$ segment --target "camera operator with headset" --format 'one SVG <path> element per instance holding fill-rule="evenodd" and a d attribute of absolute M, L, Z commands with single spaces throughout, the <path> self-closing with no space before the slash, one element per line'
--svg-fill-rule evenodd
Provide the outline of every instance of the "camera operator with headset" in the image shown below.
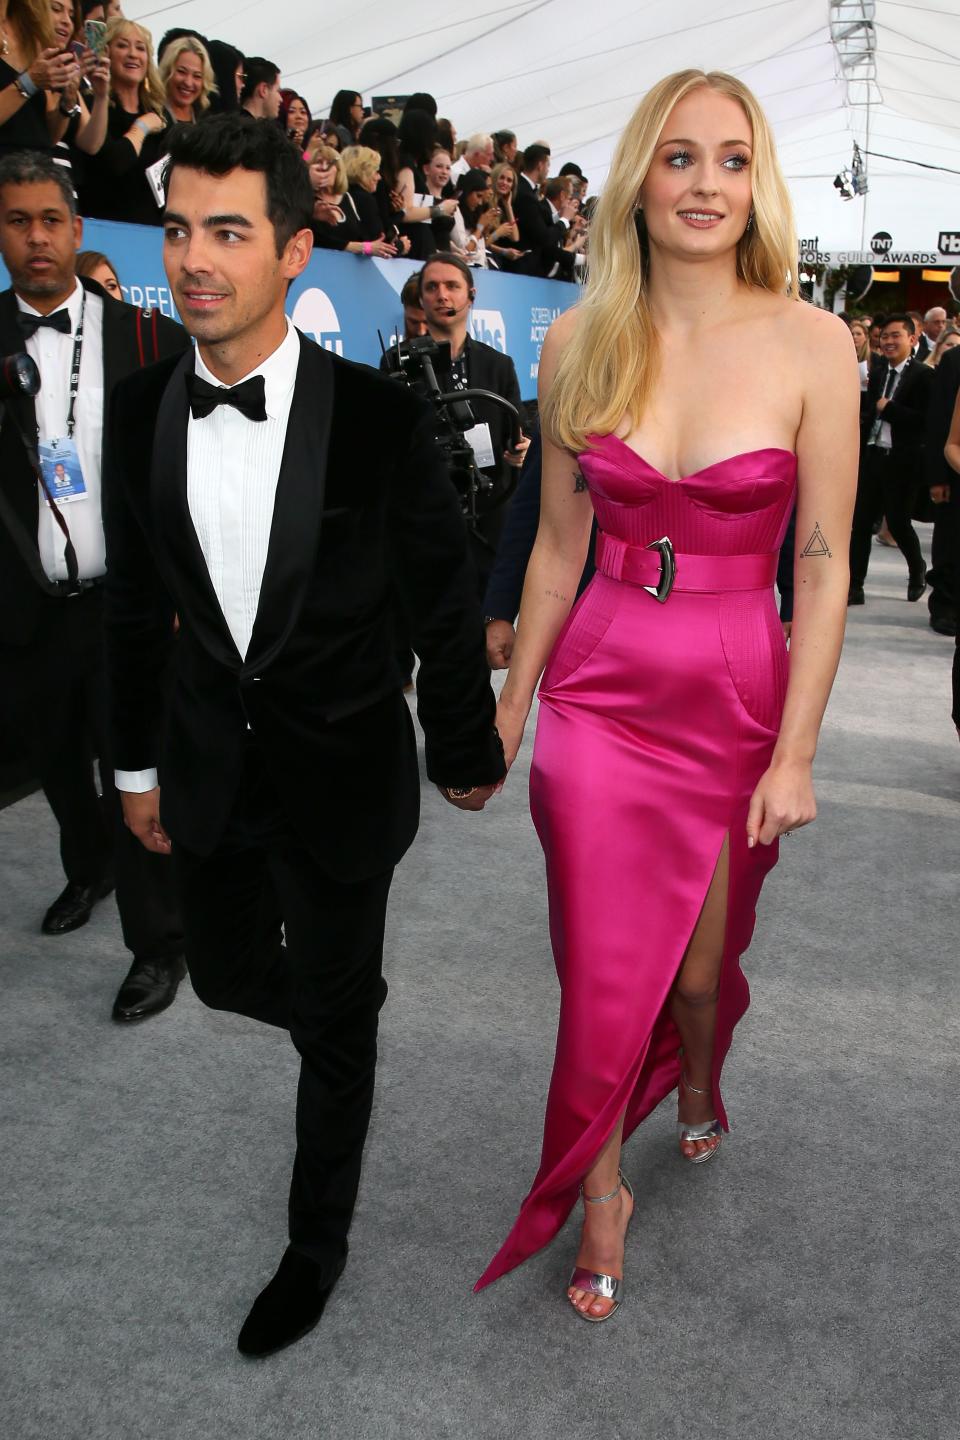
<path fill-rule="evenodd" d="M 509 356 L 473 338 L 468 332 L 470 312 L 475 297 L 474 278 L 469 267 L 456 256 L 439 252 L 427 261 L 419 273 L 419 291 L 428 333 L 435 342 L 449 344 L 451 356 L 449 372 L 440 363 L 437 376 L 443 390 L 489 390 L 507 400 L 524 416 L 515 366 Z M 474 399 L 469 402 L 478 423 L 465 436 L 473 449 L 478 468 L 492 484 L 488 504 L 481 513 L 477 525 L 479 533 L 474 551 L 483 584 L 490 570 L 508 506 L 503 501 L 512 493 L 530 441 L 524 434 L 513 447 L 511 443 L 511 417 L 507 411 L 486 400 Z"/>

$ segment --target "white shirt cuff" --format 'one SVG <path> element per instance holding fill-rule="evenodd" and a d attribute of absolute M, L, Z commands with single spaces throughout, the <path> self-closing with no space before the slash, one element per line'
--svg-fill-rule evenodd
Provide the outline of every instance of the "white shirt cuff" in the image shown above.
<path fill-rule="evenodd" d="M 132 772 L 115 770 L 114 775 L 116 788 L 120 791 L 134 793 L 144 793 L 158 787 L 158 773 L 156 768 Z"/>

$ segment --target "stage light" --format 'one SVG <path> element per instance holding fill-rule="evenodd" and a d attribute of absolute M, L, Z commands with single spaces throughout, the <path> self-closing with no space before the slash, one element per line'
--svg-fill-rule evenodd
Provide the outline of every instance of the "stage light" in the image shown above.
<path fill-rule="evenodd" d="M 835 178 L 833 182 L 834 187 L 840 192 L 840 198 L 846 201 L 852 200 L 856 192 L 854 186 L 854 177 L 850 169 L 843 169 Z"/>

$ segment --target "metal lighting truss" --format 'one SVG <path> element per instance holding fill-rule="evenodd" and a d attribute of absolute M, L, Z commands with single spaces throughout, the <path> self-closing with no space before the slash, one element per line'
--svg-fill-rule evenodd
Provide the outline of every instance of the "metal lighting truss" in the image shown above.
<path fill-rule="evenodd" d="M 873 0 L 829 0 L 829 24 L 831 40 L 846 89 L 846 103 L 850 106 L 868 106 L 881 102 L 882 98 L 877 81 L 875 16 L 877 7 Z"/>

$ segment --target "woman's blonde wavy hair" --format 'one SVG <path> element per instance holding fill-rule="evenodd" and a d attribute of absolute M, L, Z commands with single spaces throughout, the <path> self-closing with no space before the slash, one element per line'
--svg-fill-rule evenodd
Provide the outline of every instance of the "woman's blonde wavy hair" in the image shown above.
<path fill-rule="evenodd" d="M 645 95 L 621 137 L 590 228 L 588 277 L 575 334 L 559 359 L 556 376 L 541 411 L 545 431 L 558 443 L 577 453 L 587 448 L 587 435 L 611 433 L 628 415 L 635 426 L 649 400 L 658 371 L 658 341 L 648 301 L 649 250 L 642 226 L 637 224 L 638 197 L 662 130 L 673 107 L 690 92 L 704 85 L 739 102 L 752 125 L 752 198 L 754 221 L 737 244 L 737 274 L 745 283 L 799 299 L 797 280 L 797 246 L 791 201 L 781 172 L 770 125 L 751 90 L 727 73 L 687 69 L 665 77 Z"/>
<path fill-rule="evenodd" d="M 370 147 L 355 145 L 344 148 L 342 155 L 342 163 L 348 183 L 363 183 L 370 180 L 375 173 L 379 171 L 381 163 L 381 155 Z"/>
<path fill-rule="evenodd" d="M 218 88 L 208 53 L 205 47 L 197 37 L 188 35 L 171 42 L 164 51 L 159 67 L 159 79 L 165 98 L 168 90 L 173 72 L 182 55 L 187 53 L 195 55 L 200 62 L 202 73 L 202 91 L 196 103 L 197 109 L 201 114 L 209 108 L 211 95 L 218 93 Z"/>
<path fill-rule="evenodd" d="M 163 114 L 165 94 L 155 62 L 152 35 L 148 29 L 136 22 L 121 16 L 116 16 L 108 22 L 104 38 L 105 53 L 109 54 L 112 43 L 119 36 L 134 36 L 143 40 L 147 49 L 147 66 L 145 76 L 138 88 L 141 114 L 151 110 L 160 115 Z"/>

